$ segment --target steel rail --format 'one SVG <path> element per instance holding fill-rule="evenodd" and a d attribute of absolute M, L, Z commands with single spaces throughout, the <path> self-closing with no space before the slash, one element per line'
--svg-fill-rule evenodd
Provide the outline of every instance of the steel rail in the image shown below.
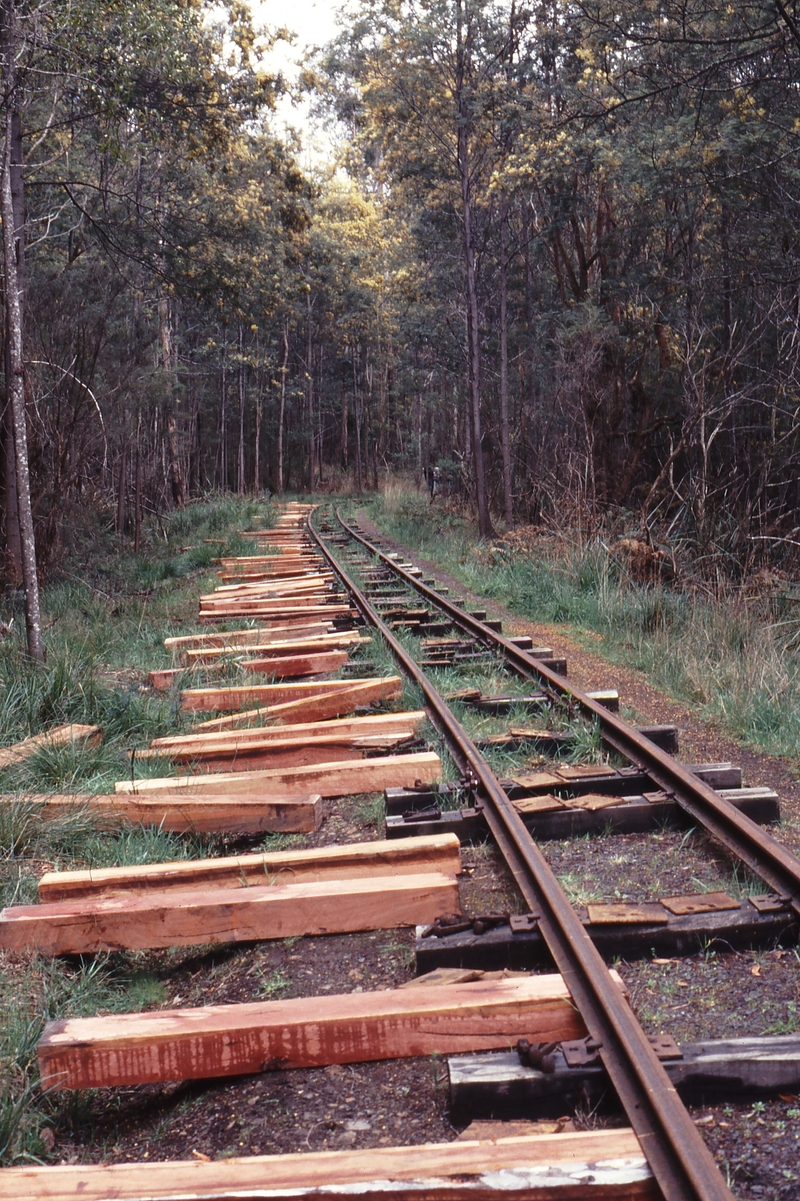
<path fill-rule="evenodd" d="M 488 824 L 530 910 L 538 915 L 541 932 L 591 1036 L 600 1044 L 600 1056 L 666 1201 L 733 1201 L 733 1197 L 708 1150 L 628 1004 L 545 859 L 483 756 L 431 683 L 321 539 L 308 518 L 308 531 L 367 622 L 380 632 L 405 672 L 422 690 L 430 717 L 445 739 L 460 770 L 472 777 Z"/>
<path fill-rule="evenodd" d="M 539 682 L 549 693 L 574 701 L 584 714 L 597 720 L 605 742 L 647 773 L 658 787 L 674 798 L 691 817 L 778 894 L 788 897 L 796 914 L 800 917 L 800 860 L 737 808 L 627 722 L 545 665 L 405 571 L 386 554 L 343 521 L 337 512 L 339 521 L 351 536 L 387 564 L 408 584 L 449 615 L 456 624 L 476 638 L 503 651 L 508 661 L 521 675 Z"/>

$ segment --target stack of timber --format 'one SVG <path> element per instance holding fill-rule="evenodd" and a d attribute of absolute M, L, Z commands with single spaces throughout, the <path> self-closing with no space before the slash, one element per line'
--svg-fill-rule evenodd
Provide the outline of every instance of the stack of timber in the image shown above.
<path fill-rule="evenodd" d="M 299 631 L 283 630 L 280 638 L 265 637 L 253 644 L 239 643 L 233 636 L 223 645 L 180 649 L 179 653 L 184 667 L 150 671 L 149 684 L 158 690 L 167 690 L 184 671 L 200 668 L 213 673 L 227 662 L 235 661 L 244 670 L 278 679 L 293 678 L 337 671 L 348 662 L 348 648 L 371 642 L 354 631 L 336 631 L 323 626 L 314 626 L 312 634 L 303 626 Z M 257 658 L 246 658 L 252 654 Z"/>
<path fill-rule="evenodd" d="M 184 712 L 226 713 L 198 723 L 190 734 L 155 740 L 148 749 L 132 753 L 132 761 L 159 759 L 183 772 L 152 779 L 119 781 L 113 797 L 91 798 L 91 807 L 108 821 L 160 822 L 166 829 L 251 834 L 269 831 L 311 832 L 320 826 L 327 802 L 336 796 L 434 784 L 442 770 L 438 756 L 417 750 L 424 714 L 380 714 L 363 718 L 353 716 L 359 709 L 397 699 L 403 690 L 400 677 L 321 679 L 346 665 L 350 647 L 368 642 L 355 629 L 343 629 L 336 616 L 349 618 L 350 606 L 337 604 L 331 593 L 331 577 L 299 528 L 306 509 L 289 510 L 274 531 L 256 537 L 273 553 L 222 562 L 223 574 L 233 576 L 256 563 L 259 580 L 231 582 L 200 598 L 200 620 L 259 617 L 258 629 L 179 635 L 164 642 L 184 666 L 150 674 L 155 686 L 168 687 L 184 669 L 213 671 L 234 657 L 242 669 L 283 682 L 184 689 L 179 696 Z M 47 803 L 50 812 L 69 799 L 52 797 Z"/>
<path fill-rule="evenodd" d="M 457 875 L 460 871 L 460 844 L 453 834 L 426 836 L 397 843 L 383 840 L 311 849 L 266 852 L 216 858 L 76 871 L 50 871 L 41 877 L 38 886 L 39 900 L 44 903 L 114 897 L 147 891 L 160 893 L 190 891 L 200 888 L 245 889 L 278 881 L 297 883 L 317 883 L 421 872 Z"/>
<path fill-rule="evenodd" d="M 328 1192 L 371 1198 L 390 1195 L 396 1201 L 464 1201 L 503 1201 L 510 1196 L 535 1201 L 567 1196 L 572 1201 L 590 1201 L 594 1197 L 655 1201 L 660 1195 L 637 1138 L 630 1128 L 524 1135 L 445 1143 L 225 1159 L 101 1165 L 29 1166 L 0 1170 L 0 1190 L 6 1201 L 99 1201 L 139 1201 L 143 1198 L 190 1197 L 200 1201 L 223 1201 L 235 1197 L 270 1197 L 271 1201 L 313 1201 Z"/>
<path fill-rule="evenodd" d="M 416 783 L 431 784 L 438 780 L 441 772 L 441 761 L 436 753 L 427 751 L 355 761 L 326 762 L 288 769 L 269 769 L 226 773 L 222 776 L 192 775 L 118 781 L 115 785 L 115 793 L 143 797 L 168 796 L 185 796 L 197 793 L 212 796 L 244 797 L 258 795 L 263 797 L 300 798 L 314 792 L 325 798 L 379 791 L 387 787 L 413 787 Z"/>
<path fill-rule="evenodd" d="M 416 738 L 426 719 L 424 711 L 383 714 L 322 722 L 316 721 L 154 738 L 149 750 L 136 752 L 136 758 L 160 758 L 176 764 L 190 765 L 196 770 L 229 771 L 267 767 L 297 766 L 336 760 L 361 758 L 367 750 L 383 749 L 388 751 Z"/>
<path fill-rule="evenodd" d="M 255 685 L 188 689 L 181 692 L 180 700 L 183 711 L 246 711 L 240 714 L 241 719 L 263 718 L 270 721 L 322 720 L 352 713 L 358 706 L 396 699 L 402 694 L 402 682 L 399 676 L 376 678 L 302 682 L 278 685 Z M 337 703 L 329 698 L 338 693 L 343 694 Z M 257 712 L 252 711 L 251 706 L 257 706 Z M 204 728 L 213 728 L 208 722 Z"/>
<path fill-rule="evenodd" d="M 33 950 L 50 955 L 92 953 L 123 949 L 154 949 L 172 946 L 274 939 L 412 926 L 460 910 L 457 877 L 461 867 L 458 839 L 451 835 L 422 838 L 406 844 L 378 842 L 313 850 L 278 852 L 91 871 L 49 873 L 39 881 L 40 905 L 8 907 L 0 912 L 0 947 L 7 950 Z"/>
<path fill-rule="evenodd" d="M 239 650 L 276 641 L 284 641 L 290 638 L 321 636 L 335 632 L 333 624 L 312 620 L 307 623 L 295 626 L 261 627 L 228 632 L 217 632 L 169 637 L 164 640 L 164 644 L 167 649 L 180 653 L 192 648 L 202 650 L 220 649 L 233 653 Z"/>
<path fill-rule="evenodd" d="M 200 623 L 209 623 L 256 617 L 265 622 L 290 624 L 310 614 L 319 621 L 351 620 L 353 615 L 348 603 L 335 593 L 332 573 L 322 565 L 318 552 L 312 547 L 299 527 L 307 512 L 298 510 L 287 514 L 272 531 L 243 531 L 243 536 L 256 539 L 273 553 L 248 557 L 226 558 L 219 561 L 221 584 L 215 591 L 200 598 Z"/>
<path fill-rule="evenodd" d="M 48 1024 L 37 1050 L 45 1089 L 129 1086 L 436 1054 L 507 1050 L 520 1038 L 561 1042 L 585 1037 L 586 1029 L 561 975 L 502 976 L 469 981 L 413 981 L 399 989 L 59 1021 Z M 48 873 L 39 882 L 40 905 L 11 907 L 0 913 L 0 948 L 64 954 L 319 935 L 429 924 L 460 915 L 458 838 L 426 834 L 420 838 L 80 872 Z M 198 724 L 192 732 L 154 740 L 143 756 L 176 765 L 183 775 L 119 782 L 113 797 L 41 797 L 49 811 L 87 802 L 108 820 L 153 821 L 165 828 L 251 833 L 318 828 L 330 797 L 395 788 L 425 794 L 441 774 L 438 756 L 414 749 L 426 718 L 422 712 L 352 716 L 357 708 L 398 698 L 402 682 L 392 679 L 321 680 L 185 690 L 180 698 L 185 711 L 225 713 Z M 639 1142 L 630 1130 L 512 1132 L 482 1128 L 460 1142 L 209 1162 L 9 1169 L 0 1172 L 3 1197 L 98 1201 L 185 1196 L 200 1199 L 269 1192 L 273 1198 L 316 1196 L 327 1190 L 438 1200 L 518 1194 L 530 1198 L 613 1196 L 654 1198 L 658 1195 Z M 258 629 L 188 634 L 167 641 L 177 658 L 161 682 L 168 687 L 183 669 L 214 671 L 235 656 L 245 670 L 277 679 L 337 671 L 360 638 L 350 606 L 334 595 L 332 581 L 299 528 L 309 506 L 289 506 L 274 530 L 248 532 L 262 555 L 219 561 L 220 588 L 200 600 L 200 623 L 258 619 Z"/>
<path fill-rule="evenodd" d="M 241 607 L 235 614 L 221 609 L 201 612 L 199 619 L 201 624 L 212 624 L 218 622 L 226 622 L 237 618 L 256 619 L 267 624 L 281 625 L 308 622 L 311 618 L 320 621 L 352 621 L 356 615 L 348 603 L 339 603 L 311 596 L 290 601 L 280 598 L 254 602 L 247 602 L 248 608 Z"/>
<path fill-rule="evenodd" d="M 150 747 L 143 757 L 165 756 L 194 774 L 148 781 L 121 782 L 113 795 L 64 794 L 2 798 L 7 805 L 39 805 L 45 819 L 86 810 L 101 828 L 114 829 L 124 822 L 158 826 L 170 832 L 216 833 L 251 837 L 274 832 L 312 833 L 321 826 L 330 797 L 437 780 L 441 764 L 435 755 L 391 754 L 416 740 L 422 721 L 422 713 L 379 715 L 365 719 L 351 717 L 355 710 L 398 699 L 403 687 L 397 676 L 385 678 L 317 679 L 242 687 L 189 689 L 182 694 L 182 707 L 189 711 L 230 711 L 232 716 L 201 721 L 194 735 Z M 278 595 L 267 602 L 281 606 L 257 628 L 221 633 L 194 633 L 167 639 L 165 644 L 192 666 L 207 657 L 212 659 L 239 652 L 252 656 L 249 668 L 279 676 L 340 667 L 347 658 L 347 648 L 362 639 L 357 632 L 337 629 L 336 613 L 350 607 L 327 604 L 329 583 L 313 551 L 298 578 L 282 578 L 279 569 L 304 542 L 298 524 L 306 510 L 289 511 L 275 539 L 283 544 L 269 559 Z M 96 727 L 65 726 L 6 750 L 6 763 L 14 763 L 45 746 L 67 741 L 93 741 L 102 735 Z M 152 683 L 167 688 L 183 667 L 151 674 Z M 224 778 L 195 774 L 207 770 L 224 773 Z M 325 604 L 306 604 L 324 594 Z"/>
<path fill-rule="evenodd" d="M 329 799 L 350 794 L 381 791 L 388 787 L 412 788 L 420 784 L 433 785 L 441 774 L 441 761 L 433 751 L 378 755 L 373 758 L 360 758 L 367 749 L 385 750 L 414 737 L 423 719 L 422 712 L 350 720 L 341 731 L 332 722 L 306 723 L 291 736 L 291 726 L 264 727 L 223 734 L 216 732 L 163 740 L 150 751 L 216 770 L 181 775 L 118 781 L 113 796 L 79 798 L 100 818 L 114 824 L 124 820 L 159 825 L 170 831 L 226 832 L 253 835 L 264 832 L 312 832 L 321 826 Z M 76 806 L 77 797 L 42 797 L 48 815 Z M 289 738 L 279 737 L 288 730 Z"/>
<path fill-rule="evenodd" d="M 288 637 L 284 634 L 282 638 L 270 637 L 249 644 L 238 644 L 234 641 L 222 646 L 187 648 L 181 652 L 181 658 L 187 666 L 205 665 L 242 652 L 262 658 L 283 657 L 299 653 L 321 653 L 371 643 L 371 638 L 365 638 L 354 631 L 330 631 L 309 633 L 303 630 Z M 244 665 L 255 670 L 255 664 L 245 660 Z"/>

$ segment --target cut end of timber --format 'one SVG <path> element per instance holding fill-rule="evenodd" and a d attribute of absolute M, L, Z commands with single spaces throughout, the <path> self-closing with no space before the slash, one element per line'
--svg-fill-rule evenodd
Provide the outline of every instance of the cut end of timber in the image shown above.
<path fill-rule="evenodd" d="M 73 723 L 69 723 L 40 734 L 34 735 L 8 747 L 0 748 L 0 768 L 5 768 L 23 761 L 43 749 L 73 744 L 79 744 L 91 746 L 98 745 L 102 739 L 103 731 L 100 726 Z"/>

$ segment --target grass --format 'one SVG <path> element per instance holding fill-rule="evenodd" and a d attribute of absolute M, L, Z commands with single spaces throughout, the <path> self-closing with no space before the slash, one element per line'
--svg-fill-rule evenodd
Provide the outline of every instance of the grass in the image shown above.
<path fill-rule="evenodd" d="M 102 726 L 104 739 L 98 746 L 70 745 L 44 749 L 0 774 L 0 905 L 36 902 L 36 883 L 44 870 L 133 865 L 224 853 L 224 839 L 178 836 L 157 828 L 128 825 L 113 831 L 100 828 L 80 795 L 113 791 L 114 782 L 131 774 L 129 751 L 185 723 L 174 694 L 154 694 L 146 686 L 146 669 L 170 663 L 162 639 L 196 620 L 197 593 L 214 583 L 214 558 L 221 554 L 251 553 L 252 547 L 235 530 L 272 522 L 270 506 L 243 499 L 215 498 L 162 518 L 151 532 L 143 554 L 136 556 L 101 523 L 83 532 L 85 566 L 66 569 L 42 591 L 43 625 L 48 658 L 45 667 L 32 664 L 25 655 L 20 620 L 0 646 L 0 727 L 5 745 L 69 721 Z M 71 960 L 0 954 L 0 1165 L 48 1159 L 56 1134 L 90 1123 L 91 1101 L 89 1095 L 43 1094 L 38 1085 L 35 1049 L 45 1023 L 56 1018 L 141 1010 L 164 1004 L 168 994 L 157 959 L 133 952 Z M 75 793 L 75 807 L 56 819 L 45 818 L 40 793 Z M 163 774 L 163 763 L 136 764 L 137 774 Z M 18 617 L 11 601 L 0 601 L 0 618 Z M 295 845 L 292 836 L 279 836 L 263 844 Z"/>
<path fill-rule="evenodd" d="M 540 622 L 568 625 L 611 661 L 628 664 L 644 671 L 657 687 L 696 708 L 703 716 L 715 720 L 740 742 L 769 752 L 800 759 L 800 619 L 790 597 L 783 595 L 747 600 L 741 591 L 716 600 L 698 589 L 636 584 L 597 536 L 538 537 L 529 546 L 515 547 L 479 542 L 471 523 L 459 514 L 430 505 L 427 495 L 396 489 L 373 501 L 368 510 L 373 520 L 391 536 L 410 547 L 419 557 L 431 559 L 477 594 L 500 601 L 513 612 Z"/>
<path fill-rule="evenodd" d="M 289 990 L 290 981 L 284 972 L 278 969 L 258 973 L 259 979 L 259 990 L 264 999 L 274 999 L 282 996 Z"/>
<path fill-rule="evenodd" d="M 76 967 L 57 961 L 33 960 L 26 969 L 0 972 L 0 1008 L 5 1016 L 0 1031 L 0 1164 L 21 1163 L 45 1159 L 54 1131 L 70 1129 L 77 1124 L 85 1125 L 88 1119 L 88 1095 L 43 1094 L 37 1085 L 36 1048 L 46 1021 L 56 1018 L 141 1010 L 165 1002 L 167 994 L 163 983 L 152 973 L 137 965 L 132 957 L 97 957 Z"/>

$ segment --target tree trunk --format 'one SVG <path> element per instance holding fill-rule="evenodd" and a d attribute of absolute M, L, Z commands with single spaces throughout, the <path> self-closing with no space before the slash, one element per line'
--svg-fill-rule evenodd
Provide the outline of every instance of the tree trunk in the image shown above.
<path fill-rule="evenodd" d="M 16 106 L 16 8 L 14 0 L 2 0 L 2 56 L 6 100 L 5 133 L 0 180 L 0 208 L 3 230 L 3 257 L 6 288 L 6 323 L 8 343 L 7 368 L 7 394 L 13 421 L 16 475 L 26 619 L 27 646 L 30 657 L 41 663 L 46 659 L 42 639 L 40 604 L 29 470 L 23 371 L 23 321 L 19 282 L 18 258 L 22 249 L 16 236 L 12 183 L 12 158 L 14 142 L 14 110 Z"/>
<path fill-rule="evenodd" d="M 503 483 L 504 517 L 507 529 L 512 529 L 514 521 L 509 416 L 508 354 L 508 256 L 507 239 L 508 205 L 503 197 L 500 208 L 500 431 Z"/>
<path fill-rule="evenodd" d="M 313 370 L 312 315 L 312 306 L 310 290 L 307 297 L 306 364 L 307 398 L 307 421 L 309 464 L 309 491 L 313 492 L 315 487 L 317 475 L 315 449 L 316 451 L 316 435 L 314 419 Z"/>
<path fill-rule="evenodd" d="M 262 422 L 263 404 L 262 389 L 264 380 L 257 378 L 257 391 L 255 407 L 255 422 L 253 456 L 253 493 L 257 496 L 260 490 L 260 443 Z"/>
<path fill-rule="evenodd" d="M 422 429 L 423 425 L 422 416 L 422 393 L 418 391 L 415 400 L 415 438 L 416 460 L 416 486 L 420 489 L 425 471 L 423 460 L 422 435 Z"/>
<path fill-rule="evenodd" d="M 340 436 L 342 463 L 344 470 L 347 471 L 348 465 L 348 440 L 349 436 L 348 429 L 349 405 L 347 393 L 343 388 L 341 399 Z"/>
<path fill-rule="evenodd" d="M 476 269 L 472 227 L 473 213 L 471 163 L 469 146 L 470 112 L 466 88 L 466 75 L 468 47 L 465 42 L 462 0 L 458 0 L 457 8 L 456 97 L 458 109 L 457 150 L 462 213 L 462 240 L 466 285 L 468 380 L 476 502 L 480 534 L 484 537 L 491 537 L 493 533 L 486 494 L 480 392 L 480 341 Z M 467 27 L 467 39 L 471 35 Z"/>
<path fill-rule="evenodd" d="M 142 476 L 141 453 L 141 414 L 137 418 L 135 473 L 135 490 L 134 539 L 134 554 L 140 553 L 142 516 Z"/>
<path fill-rule="evenodd" d="M 7 404 L 5 419 L 5 484 L 7 573 L 14 588 L 19 588 L 23 580 L 21 543 L 17 491 L 16 458 L 11 407 Z M 25 276 L 25 218 L 22 135 L 21 117 L 16 103 L 9 101 L 11 105 L 11 187 L 14 218 L 14 233 L 16 241 L 17 281 L 21 304 L 24 310 Z M 6 379 L 11 375 L 9 356 L 10 341 L 6 324 L 4 346 Z"/>
<path fill-rule="evenodd" d="M 356 395 L 355 402 L 356 447 L 356 490 L 360 495 L 363 491 L 362 450 L 362 431 L 361 408 L 360 399 Z"/>
<path fill-rule="evenodd" d="M 238 394 L 239 408 L 238 415 L 239 421 L 237 463 L 237 492 L 241 495 L 246 491 L 245 469 L 244 421 L 245 411 L 245 389 L 243 343 L 243 329 L 240 321 L 238 327 L 238 353 L 239 357 L 238 372 Z"/>
<path fill-rule="evenodd" d="M 356 489 L 359 494 L 363 491 L 362 458 L 362 419 L 361 406 L 358 388 L 357 365 L 356 361 L 355 346 L 352 350 L 353 385 L 354 389 L 354 409 L 356 433 L 356 459 L 355 463 L 356 473 Z"/>
<path fill-rule="evenodd" d="M 162 291 L 159 295 L 158 306 L 160 355 L 164 387 L 169 391 L 164 403 L 165 414 L 164 420 L 170 489 L 175 508 L 183 509 L 186 499 L 186 486 L 179 453 L 178 443 L 177 424 L 172 408 L 173 401 L 172 392 L 173 382 L 172 337 L 167 296 Z"/>
<path fill-rule="evenodd" d="M 385 362 L 379 367 L 379 399 L 376 456 L 376 482 L 377 480 L 377 465 L 385 465 L 388 392 L 389 392 L 389 353 L 390 347 L 387 347 L 387 356 Z"/>
<path fill-rule="evenodd" d="M 120 457 L 119 466 L 116 526 L 117 533 L 120 538 L 124 536 L 126 513 L 126 494 L 128 459 L 128 438 L 124 436 Z"/>
<path fill-rule="evenodd" d="M 174 415 L 170 413 L 165 419 L 166 433 L 166 441 L 169 465 L 170 488 L 173 502 L 176 508 L 182 509 L 185 505 L 186 498 L 185 483 L 179 456 L 177 425 Z"/>
<path fill-rule="evenodd" d="M 284 488 L 284 440 L 286 381 L 288 369 L 289 346 L 287 321 L 284 321 L 282 333 L 283 341 L 283 360 L 281 368 L 280 401 L 278 427 L 277 468 L 277 491 L 279 495 L 283 494 Z"/>
<path fill-rule="evenodd" d="M 223 345 L 221 369 L 220 414 L 220 491 L 224 493 L 228 486 L 227 463 L 227 339 Z"/>
<path fill-rule="evenodd" d="M 188 431 L 189 447 L 189 453 L 187 483 L 187 495 L 197 494 L 202 488 L 201 478 L 202 470 L 202 447 L 200 435 L 199 404 L 199 398 L 195 389 L 191 372 L 187 377 L 187 390 L 189 398 L 189 427 Z"/>
<path fill-rule="evenodd" d="M 13 418 L 9 402 L 5 411 L 5 510 L 6 532 L 6 570 L 9 581 L 16 590 L 21 586 L 23 580 L 21 539 L 20 534 Z M 5 374 L 7 381 L 11 375 L 9 352 L 10 342 L 6 325 L 5 350 Z"/>

